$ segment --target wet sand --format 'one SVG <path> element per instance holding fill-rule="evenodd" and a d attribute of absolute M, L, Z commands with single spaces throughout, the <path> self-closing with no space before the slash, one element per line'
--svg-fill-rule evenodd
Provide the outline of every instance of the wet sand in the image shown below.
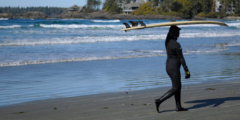
<path fill-rule="evenodd" d="M 0 107 L 0 120 L 153 120 L 157 119 L 168 120 L 178 120 L 182 119 L 193 120 L 239 120 L 240 116 L 240 80 L 233 80 L 229 81 L 216 81 L 197 84 L 182 85 L 182 106 L 190 110 L 189 111 L 183 112 L 175 112 L 175 104 L 174 97 L 172 97 L 163 103 L 160 107 L 161 113 L 157 113 L 155 109 L 154 100 L 162 95 L 172 87 L 166 87 L 146 90 L 111 93 L 84 96 L 68 98 L 63 98 L 30 102 L 8 106 Z"/>

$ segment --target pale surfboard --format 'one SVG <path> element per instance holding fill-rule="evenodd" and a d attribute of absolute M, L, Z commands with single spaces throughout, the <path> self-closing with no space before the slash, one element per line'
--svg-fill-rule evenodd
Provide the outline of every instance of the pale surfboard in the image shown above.
<path fill-rule="evenodd" d="M 198 24 L 214 24 L 223 26 L 227 26 L 228 28 L 228 25 L 222 22 L 214 21 L 186 21 L 170 22 L 163 23 L 148 25 L 143 24 L 145 23 L 141 23 L 141 21 L 138 22 L 140 22 L 142 26 L 135 26 L 128 28 L 122 29 L 122 31 L 127 31 L 141 29 L 148 28 L 159 27 L 170 26 L 179 25 L 183 25 Z M 137 22 L 136 20 L 135 22 Z M 126 24 L 125 22 L 124 24 Z"/>

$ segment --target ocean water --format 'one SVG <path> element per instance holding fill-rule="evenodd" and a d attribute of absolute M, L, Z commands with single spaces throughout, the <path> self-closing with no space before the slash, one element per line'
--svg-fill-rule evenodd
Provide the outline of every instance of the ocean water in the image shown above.
<path fill-rule="evenodd" d="M 126 27 L 121 23 L 129 21 L 127 20 L 67 19 L 46 20 L 24 19 L 14 19 L 0 18 L 0 106 L 10 105 L 30 101 L 51 99 L 114 92 L 120 92 L 147 89 L 167 86 L 171 86 L 171 82 L 165 70 L 166 54 L 164 43 L 169 27 L 154 28 L 125 32 L 120 30 Z M 240 78 L 240 20 L 233 21 L 215 20 L 224 22 L 230 26 L 228 27 L 207 24 L 205 25 L 190 25 L 178 26 L 182 28 L 178 41 L 182 46 L 183 52 L 188 66 L 191 73 L 191 79 L 184 79 L 184 71 L 181 67 L 182 75 L 182 84 L 198 83 L 215 80 L 231 80 Z M 169 20 L 142 20 L 147 24 L 152 24 L 164 22 L 169 22 Z"/>

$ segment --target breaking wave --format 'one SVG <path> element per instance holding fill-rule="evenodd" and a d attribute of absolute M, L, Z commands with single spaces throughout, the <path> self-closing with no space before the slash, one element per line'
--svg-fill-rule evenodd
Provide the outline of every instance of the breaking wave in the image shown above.
<path fill-rule="evenodd" d="M 96 25 L 80 24 L 46 24 L 40 23 L 42 24 L 38 24 L 26 26 L 16 25 L 4 26 L 0 26 L 0 28 L 12 28 L 29 27 L 34 27 L 51 28 L 68 29 L 85 29 L 90 28 L 90 29 L 94 28 L 107 29 L 111 28 L 112 29 L 122 29 L 126 27 L 122 24 L 112 25 L 114 24 L 110 25 Z M 197 24 L 193 25 L 179 25 L 179 27 L 220 27 L 220 25 L 206 24 Z M 99 23 L 108 22 L 122 22 L 119 20 L 91 20 L 94 22 L 101 22 Z M 240 23 L 226 23 L 231 27 L 240 28 Z M 164 28 L 168 28 L 168 26 L 166 27 L 161 27 Z"/>
<path fill-rule="evenodd" d="M 111 57 L 108 56 L 104 57 L 97 57 L 81 58 L 77 58 L 61 59 L 53 60 L 37 61 L 30 61 L 20 62 L 4 63 L 0 63 L 0 67 L 13 66 L 29 65 L 38 64 L 44 64 L 55 63 L 70 62 L 75 62 L 88 61 L 101 60 L 105 60 L 120 59 L 136 58 L 145 57 L 153 57 L 162 56 L 166 56 L 166 54 L 156 54 L 152 55 L 143 55 L 127 56 Z"/>
<path fill-rule="evenodd" d="M 90 36 L 82 37 L 61 38 L 43 39 L 34 39 L 16 40 L 12 41 L 8 40 L 9 41 L 3 41 L 1 44 L 0 42 L 0 46 L 23 46 L 42 45 L 46 45 L 65 44 L 76 44 L 87 43 L 106 42 L 111 42 L 130 41 L 151 40 L 165 40 L 166 36 L 167 35 L 163 34 L 161 35 L 141 35 L 123 36 L 106 36 L 88 37 Z M 228 32 L 230 33 L 227 32 L 223 33 L 185 33 L 181 34 L 180 38 L 194 38 L 213 37 L 223 37 L 236 36 L 240 36 L 240 34 L 238 33 Z"/>
<path fill-rule="evenodd" d="M 86 25 L 82 24 L 84 25 L 74 24 L 64 25 L 58 24 L 54 24 L 48 25 L 44 24 L 40 24 L 40 27 L 49 28 L 116 28 L 114 29 L 124 28 L 124 26 L 122 25 Z"/>
<path fill-rule="evenodd" d="M 6 29 L 9 28 L 19 28 L 23 26 L 19 25 L 12 25 L 10 26 L 0 26 L 0 30 L 2 28 Z"/>
<path fill-rule="evenodd" d="M 0 20 L 9 20 L 9 18 L 0 18 Z"/>
<path fill-rule="evenodd" d="M 205 53 L 210 53 L 224 51 L 229 49 L 227 48 L 223 48 L 221 49 L 207 49 L 193 50 L 186 50 L 184 51 L 186 55 L 187 54 L 192 54 Z"/>
<path fill-rule="evenodd" d="M 126 51 L 120 52 L 120 54 L 125 53 L 130 53 L 130 55 L 120 56 L 110 56 L 94 57 L 76 58 L 70 58 L 60 59 L 56 58 L 52 60 L 38 60 L 22 61 L 8 62 L 0 63 L 0 67 L 13 66 L 31 65 L 38 64 L 46 64 L 55 63 L 72 62 L 78 62 L 87 61 L 104 60 L 122 59 L 138 58 L 149 57 L 153 57 L 166 56 L 166 51 L 162 50 L 151 50 L 147 51 L 143 50 L 137 50 L 135 51 Z M 224 50 L 228 50 L 228 48 L 218 48 L 216 49 L 208 49 L 190 50 L 185 50 L 182 52 L 186 55 L 193 54 L 197 54 L 210 53 L 224 51 Z"/>
<path fill-rule="evenodd" d="M 228 26 L 233 27 L 240 28 L 240 23 L 227 23 Z"/>
<path fill-rule="evenodd" d="M 138 36 L 110 36 L 92 37 L 84 37 L 66 38 L 58 38 L 48 39 L 30 40 L 28 39 L 24 40 L 20 40 L 10 41 L 12 42 L 7 41 L 2 43 L 0 43 L 0 46 L 21 46 L 38 45 L 46 45 L 63 44 L 73 44 L 88 43 L 105 42 L 112 42 L 125 41 L 129 41 L 146 40 L 156 40 L 160 38 L 163 39 L 165 39 L 166 35 L 140 35 Z"/>
<path fill-rule="evenodd" d="M 184 33 L 180 35 L 180 38 L 195 38 L 210 37 L 223 37 L 236 36 L 240 36 L 240 34 L 236 32 L 235 33 L 233 32 L 225 32 L 221 33 L 213 32 L 210 32 L 206 33 Z"/>

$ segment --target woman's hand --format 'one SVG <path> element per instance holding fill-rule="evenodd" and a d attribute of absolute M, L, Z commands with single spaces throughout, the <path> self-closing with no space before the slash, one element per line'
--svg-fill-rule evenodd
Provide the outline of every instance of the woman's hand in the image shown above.
<path fill-rule="evenodd" d="M 191 78 L 189 77 L 191 76 L 189 71 L 185 71 L 185 79 Z"/>
<path fill-rule="evenodd" d="M 190 71 L 189 71 L 187 66 L 184 67 L 185 73 L 185 79 L 186 79 L 190 78 L 191 74 L 190 76 Z"/>

